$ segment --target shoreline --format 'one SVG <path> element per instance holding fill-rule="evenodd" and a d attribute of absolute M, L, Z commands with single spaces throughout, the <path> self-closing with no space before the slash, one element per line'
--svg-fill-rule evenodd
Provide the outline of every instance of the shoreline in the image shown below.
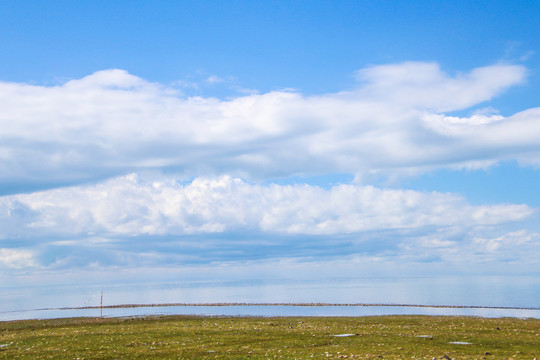
<path fill-rule="evenodd" d="M 403 307 L 426 308 L 470 309 L 488 309 L 511 310 L 540 310 L 540 307 L 518 307 L 496 306 L 466 305 L 433 305 L 411 304 L 397 304 L 375 303 L 242 303 L 167 303 L 145 304 L 124 304 L 96 306 L 73 307 L 51 308 L 33 309 L 37 311 L 50 310 L 69 310 L 102 309 L 136 308 L 153 307 L 222 307 L 245 306 L 275 306 L 318 307 Z"/>
<path fill-rule="evenodd" d="M 457 316 L 469 316 L 490 318 L 495 317 L 533 318 L 540 319 L 540 308 L 528 307 L 483 306 L 475 305 L 436 305 L 414 304 L 362 303 L 270 303 L 211 302 L 207 303 L 163 303 L 141 304 L 123 304 L 74 307 L 54 307 L 34 309 L 24 309 L 5 311 L 0 311 L 0 322 L 21 320 L 84 317 L 88 316 L 87 311 L 96 311 L 100 313 L 99 317 L 133 317 L 159 315 L 216 316 L 251 317 L 304 317 L 335 316 L 352 317 L 398 315 Z M 107 310 L 107 314 L 102 313 Z"/>

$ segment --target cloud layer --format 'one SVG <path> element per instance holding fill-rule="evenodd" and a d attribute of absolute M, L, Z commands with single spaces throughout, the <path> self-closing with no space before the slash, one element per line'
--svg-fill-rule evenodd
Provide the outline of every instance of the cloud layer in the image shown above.
<path fill-rule="evenodd" d="M 533 214 L 533 209 L 525 205 L 506 204 L 486 206 L 471 206 L 463 198 L 450 194 L 428 193 L 406 190 L 381 189 L 370 186 L 338 185 L 328 189 L 307 185 L 257 185 L 227 176 L 212 179 L 198 178 L 187 184 L 180 184 L 172 179 L 162 179 L 158 181 L 145 181 L 134 174 L 107 181 L 97 185 L 57 189 L 25 195 L 16 195 L 0 198 L 0 221 L 3 225 L 0 237 L 21 236 L 75 236 L 79 234 L 96 234 L 100 236 L 181 235 L 229 232 L 242 230 L 280 234 L 334 235 L 373 231 L 455 227 L 470 228 L 524 220 Z"/>
<path fill-rule="evenodd" d="M 379 257 L 403 261 L 461 261 L 465 259 L 515 259 L 522 255 L 521 251 L 535 245 L 538 235 L 518 227 L 535 214 L 535 209 L 523 204 L 470 205 L 463 197 L 450 194 L 387 189 L 351 184 L 336 185 L 328 189 L 310 185 L 263 185 L 227 176 L 211 178 L 198 178 L 182 184 L 171 177 L 145 178 L 132 173 L 94 185 L 75 186 L 33 193 L 0 197 L 0 267 L 15 269 L 34 267 L 48 268 L 157 265 L 223 262 L 272 258 L 284 259 L 343 256 Z"/>
<path fill-rule="evenodd" d="M 170 88 L 149 82 L 120 70 L 106 70 L 53 87 L 13 83 L 0 83 L 0 182 L 4 189 L 26 183 L 37 185 L 95 180 L 147 169 L 163 169 L 190 176 L 229 174 L 251 179 L 332 172 L 347 173 L 362 176 L 370 172 L 385 172 L 487 163 L 509 158 L 534 163 L 540 160 L 540 108 L 530 109 L 508 117 L 489 114 L 475 114 L 470 117 L 447 116 L 444 112 L 464 109 L 491 99 L 509 87 L 524 82 L 526 71 L 522 66 L 498 64 L 475 69 L 468 73 L 449 76 L 433 63 L 413 62 L 369 67 L 358 71 L 359 85 L 355 90 L 315 96 L 304 96 L 298 92 L 280 91 L 225 100 L 198 97 L 184 98 Z"/>
<path fill-rule="evenodd" d="M 464 118 L 453 113 L 488 101 L 509 87 L 523 82 L 527 71 L 521 66 L 500 64 L 474 69 L 468 73 L 448 75 L 433 63 L 413 62 L 370 67 L 357 71 L 358 87 L 348 91 L 307 97 L 291 90 L 225 99 L 182 96 L 172 88 L 146 81 L 121 70 L 106 70 L 53 87 L 0 82 L 0 194 L 11 194 L 0 197 L 0 263 L 4 276 L 20 271 L 110 267 L 131 268 L 194 264 L 215 264 L 263 260 L 274 264 L 284 259 L 296 262 L 345 258 L 352 263 L 418 264 L 423 262 L 453 264 L 466 262 L 531 264 L 524 255 L 538 250 L 538 234 L 526 224 L 537 212 L 526 204 L 473 205 L 457 194 L 380 188 L 356 182 L 325 187 L 304 184 L 280 185 L 271 182 L 277 177 L 342 173 L 362 177 L 376 172 L 389 175 L 448 167 L 484 166 L 512 158 L 523 163 L 540 164 L 540 108 L 528 109 L 506 117 L 489 110 L 477 111 Z"/>

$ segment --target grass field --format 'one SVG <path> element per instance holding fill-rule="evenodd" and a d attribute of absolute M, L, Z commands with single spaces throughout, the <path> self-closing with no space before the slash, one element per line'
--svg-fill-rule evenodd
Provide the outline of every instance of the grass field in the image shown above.
<path fill-rule="evenodd" d="M 466 317 L 394 316 L 346 318 L 321 318 L 315 317 L 289 318 L 202 317 L 168 316 L 164 317 L 92 319 L 86 318 L 0 322 L 0 359 L 276 359 L 348 358 L 362 359 L 529 359 L 540 358 L 540 319 L 493 319 Z M 347 334 L 353 336 L 334 336 Z"/>

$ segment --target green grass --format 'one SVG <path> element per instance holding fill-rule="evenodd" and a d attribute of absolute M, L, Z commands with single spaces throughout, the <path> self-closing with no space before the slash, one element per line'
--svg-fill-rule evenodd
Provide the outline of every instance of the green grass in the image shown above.
<path fill-rule="evenodd" d="M 168 316 L 124 319 L 90 319 L 86 318 L 0 322 L 0 359 L 205 359 L 317 359 L 326 358 L 381 359 L 431 359 L 446 356 L 457 359 L 529 359 L 540 358 L 540 319 L 493 319 L 466 317 L 397 316 L 333 318 L 304 317 L 292 318 L 202 317 Z M 468 345 L 449 344 L 456 341 L 472 343 Z M 349 337 L 334 337 L 346 333 L 357 334 Z"/>

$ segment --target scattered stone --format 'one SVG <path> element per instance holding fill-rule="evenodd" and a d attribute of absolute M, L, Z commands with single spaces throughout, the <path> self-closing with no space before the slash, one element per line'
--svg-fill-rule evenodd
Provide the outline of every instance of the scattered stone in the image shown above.
<path fill-rule="evenodd" d="M 455 341 L 453 342 L 449 342 L 450 344 L 461 345 L 472 345 L 472 343 L 468 342 L 459 341 Z"/>
<path fill-rule="evenodd" d="M 441 358 L 441 359 L 450 360 L 452 359 L 447 355 L 446 354 L 442 357 Z"/>
<path fill-rule="evenodd" d="M 491 353 L 486 351 L 484 355 L 493 355 Z"/>
<path fill-rule="evenodd" d="M 360 334 L 337 334 L 332 336 L 336 337 L 346 337 L 357 336 Z"/>

